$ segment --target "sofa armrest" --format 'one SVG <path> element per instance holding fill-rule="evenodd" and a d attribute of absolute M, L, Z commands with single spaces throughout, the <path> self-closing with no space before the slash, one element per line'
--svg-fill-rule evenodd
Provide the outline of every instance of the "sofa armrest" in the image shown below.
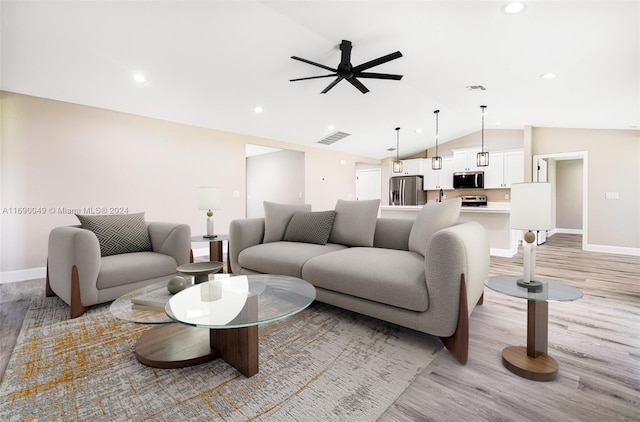
<path fill-rule="evenodd" d="M 191 233 L 190 226 L 186 224 L 182 224 L 159 222 L 148 222 L 148 229 L 151 240 L 153 251 L 159 253 L 171 256 L 176 260 L 178 266 L 189 263 L 190 262 L 191 242 Z"/>
<path fill-rule="evenodd" d="M 440 230 L 433 235 L 428 244 L 425 259 L 425 267 L 426 280 L 429 297 L 429 311 L 434 307 L 435 312 L 444 316 L 443 321 L 449 334 L 442 334 L 446 336 L 452 334 L 455 330 L 459 310 L 461 274 L 465 277 L 467 293 L 468 313 L 470 314 L 483 293 L 485 281 L 488 277 L 489 267 L 489 243 L 486 231 L 478 222 L 462 222 L 453 226 Z"/>
<path fill-rule="evenodd" d="M 71 282 L 73 265 L 77 267 L 82 304 L 96 303 L 97 297 L 96 282 L 100 268 L 101 255 L 98 239 L 94 233 L 81 227 L 55 227 L 50 233 L 48 243 L 48 252 L 47 271 L 50 287 L 54 293 L 68 304 L 71 304 Z"/>
<path fill-rule="evenodd" d="M 249 247 L 262 243 L 264 236 L 264 218 L 253 218 L 249 219 L 241 219 L 231 221 L 229 231 L 229 262 L 231 266 L 231 273 L 240 274 L 240 266 L 238 262 L 238 257 L 241 251 Z"/>

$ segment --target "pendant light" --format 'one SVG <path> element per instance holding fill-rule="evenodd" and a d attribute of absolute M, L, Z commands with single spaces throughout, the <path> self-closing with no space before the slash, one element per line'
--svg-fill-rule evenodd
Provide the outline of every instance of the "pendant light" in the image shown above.
<path fill-rule="evenodd" d="M 436 117 L 436 129 L 435 134 L 436 148 L 435 155 L 432 159 L 432 169 L 435 170 L 441 170 L 442 168 L 442 158 L 438 154 L 439 130 L 438 122 L 438 118 L 440 110 L 435 110 L 434 113 Z"/>
<path fill-rule="evenodd" d="M 399 135 L 400 127 L 396 127 L 398 128 L 395 128 L 397 135 L 396 159 L 393 163 L 393 173 L 402 173 L 403 169 L 403 165 L 399 158 Z"/>
<path fill-rule="evenodd" d="M 480 105 L 481 111 L 482 121 L 481 136 L 482 144 L 481 148 L 481 152 L 478 152 L 477 155 L 476 165 L 479 167 L 489 166 L 489 152 L 484 152 L 484 120 L 486 105 Z"/>

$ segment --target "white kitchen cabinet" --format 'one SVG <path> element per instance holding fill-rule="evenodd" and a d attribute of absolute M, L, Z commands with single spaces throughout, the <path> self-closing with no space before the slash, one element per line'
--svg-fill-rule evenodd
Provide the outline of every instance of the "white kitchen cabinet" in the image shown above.
<path fill-rule="evenodd" d="M 403 169 L 402 173 L 395 173 L 395 175 L 423 176 L 426 168 L 425 163 L 426 159 L 421 158 L 417 159 L 411 159 L 401 160 L 403 165 Z"/>
<path fill-rule="evenodd" d="M 431 167 L 431 159 L 427 159 L 427 165 L 425 170 L 423 190 L 453 189 L 453 171 L 454 161 L 453 157 L 443 157 L 442 162 L 442 170 L 433 170 Z"/>
<path fill-rule="evenodd" d="M 485 169 L 487 167 L 480 167 L 476 166 L 476 157 L 477 153 L 481 151 L 481 149 L 473 149 L 469 150 L 453 150 L 453 168 L 454 172 L 476 171 L 480 171 Z M 490 164 L 491 162 L 492 156 L 490 153 Z"/>
<path fill-rule="evenodd" d="M 491 153 L 489 166 L 484 168 L 485 174 L 485 189 L 489 189 L 510 188 L 512 183 L 524 182 L 524 150 L 515 150 L 513 151 L 504 151 Z"/>

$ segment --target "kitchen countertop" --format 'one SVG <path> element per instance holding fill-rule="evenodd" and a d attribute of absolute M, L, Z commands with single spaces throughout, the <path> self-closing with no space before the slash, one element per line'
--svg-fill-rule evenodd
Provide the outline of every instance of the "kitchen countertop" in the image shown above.
<path fill-rule="evenodd" d="M 486 206 L 465 206 L 461 207 L 461 212 L 472 213 L 510 213 L 510 203 L 490 203 Z M 423 206 L 394 206 L 384 205 L 379 208 L 385 211 L 419 211 Z"/>

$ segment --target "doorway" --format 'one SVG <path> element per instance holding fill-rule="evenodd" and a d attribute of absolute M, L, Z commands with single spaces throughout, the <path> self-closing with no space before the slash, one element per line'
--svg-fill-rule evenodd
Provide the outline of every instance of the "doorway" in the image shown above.
<path fill-rule="evenodd" d="M 356 171 L 356 200 L 360 200 L 381 199 L 381 168 L 375 168 L 373 169 L 361 169 Z"/>
<path fill-rule="evenodd" d="M 569 233 L 582 234 L 582 249 L 585 250 L 588 243 L 588 151 L 579 152 L 533 155 L 533 181 L 550 181 L 552 188 L 552 227 L 551 234 L 558 233 Z"/>

